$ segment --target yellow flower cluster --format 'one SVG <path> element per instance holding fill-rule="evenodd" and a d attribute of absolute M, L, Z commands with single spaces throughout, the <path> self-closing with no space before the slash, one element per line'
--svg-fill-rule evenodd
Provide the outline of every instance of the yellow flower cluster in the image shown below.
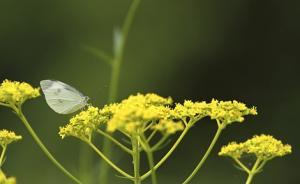
<path fill-rule="evenodd" d="M 79 138 L 90 139 L 92 132 L 99 128 L 98 126 L 106 123 L 108 132 L 112 132 L 119 130 L 128 134 L 135 134 L 143 131 L 147 128 L 155 129 L 160 131 L 164 134 L 171 134 L 184 129 L 182 122 L 190 121 L 195 122 L 204 117 L 209 115 L 212 119 L 216 119 L 227 124 L 236 121 L 242 121 L 244 120 L 243 116 L 250 114 L 256 114 L 256 110 L 254 108 L 248 109 L 245 104 L 234 101 L 228 101 L 226 102 L 214 100 L 211 103 L 186 101 L 182 104 L 177 104 L 174 108 L 170 107 L 172 104 L 172 98 L 165 98 L 155 94 L 151 93 L 145 95 L 141 94 L 133 95 L 124 100 L 119 103 L 115 103 L 107 105 L 100 109 L 94 107 L 90 107 L 71 119 L 69 124 L 64 127 L 60 128 L 60 134 L 63 138 L 68 135 L 79 137 Z"/>
<path fill-rule="evenodd" d="M 131 96 L 127 99 L 123 100 L 121 103 L 116 106 L 112 106 L 116 109 L 110 111 L 115 111 L 112 117 L 107 123 L 107 131 L 112 132 L 118 129 L 126 132 L 127 133 L 132 134 L 136 133 L 141 130 L 145 127 L 148 122 L 156 121 L 167 118 L 170 113 L 170 108 L 166 106 L 172 103 L 172 98 L 164 98 L 159 96 L 155 94 L 148 94 L 144 95 L 140 94 L 134 95 L 136 96 Z"/>
<path fill-rule="evenodd" d="M 208 104 L 205 102 L 193 102 L 189 100 L 185 100 L 187 101 L 184 101 L 183 105 L 178 103 L 172 111 L 171 113 L 171 117 L 172 117 L 175 119 L 182 119 L 186 118 L 195 119 L 199 119 L 209 115 L 210 109 L 210 104 Z"/>
<path fill-rule="evenodd" d="M 77 137 L 84 140 L 90 140 L 92 134 L 97 128 L 104 120 L 104 119 L 101 115 L 100 117 L 99 109 L 95 107 L 91 106 L 89 106 L 87 110 L 82 111 L 71 119 L 69 123 L 64 127 L 60 127 L 59 135 L 63 138 L 66 136 L 72 136 Z"/>
<path fill-rule="evenodd" d="M 249 115 L 257 115 L 257 112 L 255 107 L 249 108 L 243 103 L 238 102 L 234 100 L 235 101 L 222 101 L 212 100 L 210 104 L 211 111 L 209 115 L 211 118 L 219 121 L 227 125 L 232 123 L 235 122 L 242 122 L 244 121 L 244 117 L 242 116 Z"/>
<path fill-rule="evenodd" d="M 20 106 L 28 99 L 34 98 L 39 96 L 40 95 L 39 90 L 39 88 L 34 88 L 29 84 L 24 82 L 20 82 L 14 81 L 5 80 L 1 83 L 0 88 L 0 103 L 11 106 Z"/>
<path fill-rule="evenodd" d="M 244 154 L 254 154 L 258 159 L 263 160 L 269 160 L 275 157 L 279 157 L 283 156 L 292 152 L 292 150 L 291 146 L 287 144 L 285 145 L 279 140 L 276 139 L 269 135 L 262 135 L 258 136 L 254 136 L 252 139 L 250 139 L 245 142 L 241 143 L 237 143 L 233 142 L 223 147 L 219 153 L 220 156 L 227 156 L 238 159 L 239 158 Z"/>
<path fill-rule="evenodd" d="M 155 130 L 157 130 L 163 133 L 164 134 L 173 134 L 184 129 L 184 127 L 182 123 L 180 122 L 175 122 L 171 120 L 160 120 L 158 124 L 157 124 L 152 127 L 151 128 Z"/>
<path fill-rule="evenodd" d="M 13 142 L 18 141 L 22 139 L 22 136 L 18 135 L 17 136 L 14 132 L 6 130 L 0 130 L 0 145 L 3 147 L 5 147 L 9 144 Z"/>
<path fill-rule="evenodd" d="M 172 117 L 176 119 L 183 119 L 188 118 L 196 121 L 204 117 L 209 116 L 211 117 L 211 119 L 217 120 L 226 125 L 227 125 L 233 122 L 240 122 L 244 121 L 244 117 L 242 116 L 249 115 L 256 115 L 257 113 L 255 107 L 249 108 L 247 108 L 245 104 L 235 101 L 221 101 L 213 100 L 209 103 L 203 102 L 199 102 L 185 101 L 183 105 L 181 104 L 176 104 L 176 106 L 171 112 L 171 117 Z"/>
<path fill-rule="evenodd" d="M 4 173 L 0 170 L 0 184 L 16 184 L 17 183 L 15 178 L 13 177 L 9 177 L 7 178 Z"/>

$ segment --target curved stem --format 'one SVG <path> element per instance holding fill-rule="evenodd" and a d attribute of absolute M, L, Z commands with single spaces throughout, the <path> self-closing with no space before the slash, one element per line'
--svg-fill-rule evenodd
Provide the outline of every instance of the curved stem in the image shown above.
<path fill-rule="evenodd" d="M 37 144 L 48 158 L 59 168 L 62 172 L 76 183 L 78 184 L 82 184 L 81 182 L 62 166 L 48 150 L 37 135 L 30 125 L 23 113 L 21 109 L 22 108 L 18 108 L 14 107 L 13 108 L 31 135 Z"/>
<path fill-rule="evenodd" d="M 0 160 L 0 169 L 2 167 L 3 163 L 4 156 L 6 152 L 7 148 L 7 146 L 4 146 L 1 153 Z"/>
<path fill-rule="evenodd" d="M 116 165 L 108 158 L 91 142 L 87 141 L 84 141 L 102 158 L 102 159 L 118 172 L 125 177 L 131 180 L 133 179 L 133 177 L 124 171 Z"/>
<path fill-rule="evenodd" d="M 98 134 L 102 135 L 113 142 L 114 143 L 118 146 L 123 150 L 128 153 L 131 154 L 133 153 L 132 150 L 131 150 L 124 145 L 120 142 L 108 134 L 103 131 L 99 129 L 98 128 L 97 133 L 100 133 Z"/>
<path fill-rule="evenodd" d="M 248 175 L 248 177 L 245 184 L 249 184 L 252 182 L 254 175 L 257 173 L 257 169 L 261 161 L 259 160 L 261 159 L 257 159 L 251 170 Z"/>
<path fill-rule="evenodd" d="M 183 183 L 184 184 L 186 184 L 190 182 L 191 180 L 196 174 L 203 165 L 207 158 L 211 152 L 221 133 L 223 129 L 224 129 L 222 125 L 218 126 L 218 129 L 211 143 L 206 152 L 196 167 L 193 171 Z"/>
<path fill-rule="evenodd" d="M 154 163 L 153 152 L 148 142 L 147 141 L 147 140 L 144 135 L 142 135 L 141 140 L 141 144 L 145 151 L 147 156 L 148 162 L 151 172 L 151 174 L 152 184 L 157 184 L 157 181 L 156 172 L 154 168 Z"/>
<path fill-rule="evenodd" d="M 171 148 L 164 156 L 154 167 L 153 169 L 155 170 L 159 168 L 167 159 L 173 152 L 177 147 L 187 133 L 190 128 L 190 126 L 186 126 L 184 130 L 176 141 Z M 145 173 L 145 174 L 141 176 L 141 180 L 143 180 L 147 178 L 147 177 L 151 175 L 151 170 L 150 170 Z"/>

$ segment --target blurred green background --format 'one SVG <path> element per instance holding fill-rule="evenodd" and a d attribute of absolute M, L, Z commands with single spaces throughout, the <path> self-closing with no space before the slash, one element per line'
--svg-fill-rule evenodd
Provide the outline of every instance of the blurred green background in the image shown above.
<path fill-rule="evenodd" d="M 235 99 L 244 102 L 250 106 L 257 106 L 259 115 L 255 117 L 247 117 L 245 123 L 232 125 L 225 130 L 209 159 L 191 183 L 216 184 L 239 184 L 244 182 L 246 175 L 232 166 L 233 162 L 229 159 L 217 157 L 217 153 L 223 145 L 233 140 L 243 141 L 255 134 L 270 134 L 293 146 L 293 154 L 273 161 L 266 165 L 264 171 L 255 178 L 254 183 L 291 184 L 300 184 L 299 171 L 300 160 L 299 153 L 299 146 L 300 62 L 299 46 L 300 36 L 300 1 L 283 1 L 273 0 L 259 1 L 247 0 L 243 1 L 235 0 L 222 1 L 214 0 L 143 0 L 137 13 L 125 52 L 125 60 L 122 68 L 119 89 L 119 99 L 125 98 L 130 94 L 154 92 L 164 96 L 172 96 L 177 103 L 187 99 L 203 101 L 214 98 L 222 100 Z M 120 26 L 131 2 L 130 0 L 56 0 L 48 1 L 28 0 L 24 1 L 14 0 L 0 0 L 0 80 L 6 79 L 25 81 L 37 87 L 41 79 L 57 79 L 72 85 L 90 97 L 94 105 L 103 106 L 107 100 L 110 70 L 108 66 L 83 49 L 86 45 L 102 49 L 111 54 L 113 28 Z M 23 141 L 10 146 L 4 169 L 8 175 L 16 176 L 20 184 L 67 184 L 71 183 L 45 156 L 36 145 L 16 116 L 7 109 L 0 107 L 1 127 L 16 131 L 24 137 Z M 77 139 L 69 138 L 62 141 L 58 135 L 58 127 L 66 124 L 72 115 L 63 116 L 55 113 L 46 105 L 44 97 L 29 101 L 24 105 L 24 110 L 31 124 L 54 155 L 74 173 L 79 174 L 78 159 L 80 145 Z M 179 184 L 192 170 L 208 146 L 216 129 L 216 124 L 206 119 L 191 130 L 177 150 L 159 170 L 158 179 L 163 184 Z M 116 153 L 115 161 L 127 168 L 132 167 L 129 158 Z M 127 183 L 122 179 L 116 177 L 113 170 L 110 175 L 112 184 Z M 165 149 L 158 152 L 156 159 L 164 153 Z M 94 163 L 98 162 L 97 156 L 92 153 Z M 98 171 L 92 167 L 93 172 Z"/>

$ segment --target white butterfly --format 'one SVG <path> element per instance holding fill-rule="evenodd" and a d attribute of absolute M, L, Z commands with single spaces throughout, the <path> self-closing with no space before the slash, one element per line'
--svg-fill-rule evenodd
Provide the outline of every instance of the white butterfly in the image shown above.
<path fill-rule="evenodd" d="M 71 86 L 64 83 L 60 81 L 48 80 L 42 80 L 41 82 L 40 80 L 40 85 L 45 97 L 47 103 L 50 107 L 52 109 L 56 112 L 60 114 L 69 114 L 81 109 L 87 105 L 88 97 L 83 95 L 83 94 Z"/>

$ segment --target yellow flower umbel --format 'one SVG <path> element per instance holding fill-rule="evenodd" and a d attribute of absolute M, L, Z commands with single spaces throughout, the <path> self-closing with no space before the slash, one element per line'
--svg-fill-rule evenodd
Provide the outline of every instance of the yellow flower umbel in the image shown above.
<path fill-rule="evenodd" d="M 202 118 L 208 115 L 209 115 L 210 105 L 205 102 L 193 102 L 189 100 L 185 100 L 183 104 L 176 104 L 175 108 L 173 109 L 171 113 L 171 117 L 174 119 L 179 119 L 184 121 L 188 119 L 193 121 L 197 121 Z"/>
<path fill-rule="evenodd" d="M 136 96 L 131 96 L 127 99 L 123 100 L 120 104 L 118 104 L 111 119 L 107 123 L 107 131 L 112 132 L 119 130 L 125 132 L 129 134 L 134 134 L 143 131 L 147 124 L 158 121 L 162 119 L 166 119 L 169 116 L 170 110 L 169 106 L 172 102 L 171 98 L 164 98 L 159 96 L 155 94 L 148 94 L 144 95 L 140 94 L 134 95 Z"/>
<path fill-rule="evenodd" d="M 225 126 L 234 122 L 241 122 L 245 121 L 243 116 L 250 115 L 257 115 L 257 112 L 255 107 L 249 108 L 243 103 L 235 101 L 222 101 L 212 100 L 210 104 L 210 109 L 209 116 L 213 119 L 218 121 L 224 125 L 226 125 Z"/>
<path fill-rule="evenodd" d="M 0 88 L 0 105 L 2 105 L 12 107 L 19 107 L 28 99 L 30 99 L 38 97 L 40 95 L 39 90 L 39 88 L 34 88 L 29 84 L 24 82 L 20 82 L 14 81 L 5 80 L 1 83 Z"/>
<path fill-rule="evenodd" d="M 18 135 L 17 136 L 14 132 L 6 130 L 0 130 L 0 144 L 3 148 L 7 146 L 9 144 L 13 142 L 18 141 L 22 139 L 22 136 Z"/>
<path fill-rule="evenodd" d="M 255 136 L 251 139 L 247 140 L 246 142 L 240 143 L 233 142 L 223 147 L 219 153 L 220 156 L 228 156 L 232 158 L 244 171 L 248 173 L 248 178 L 245 184 L 250 184 L 255 174 L 261 171 L 266 162 L 276 157 L 281 157 L 291 153 L 292 149 L 290 145 L 286 144 L 284 145 L 281 141 L 276 139 L 269 135 L 263 135 L 263 134 L 259 136 Z M 244 155 L 254 155 L 257 159 L 250 170 L 246 165 L 242 163 L 241 159 L 242 159 Z"/>
<path fill-rule="evenodd" d="M 64 127 L 60 127 L 59 135 L 63 138 L 66 136 L 73 136 L 79 138 L 83 140 L 90 140 L 92 135 L 92 134 L 104 120 L 104 119 L 99 113 L 99 109 L 95 107 L 91 106 L 88 109 L 81 112 L 72 118 L 71 119 L 69 123 Z"/>

